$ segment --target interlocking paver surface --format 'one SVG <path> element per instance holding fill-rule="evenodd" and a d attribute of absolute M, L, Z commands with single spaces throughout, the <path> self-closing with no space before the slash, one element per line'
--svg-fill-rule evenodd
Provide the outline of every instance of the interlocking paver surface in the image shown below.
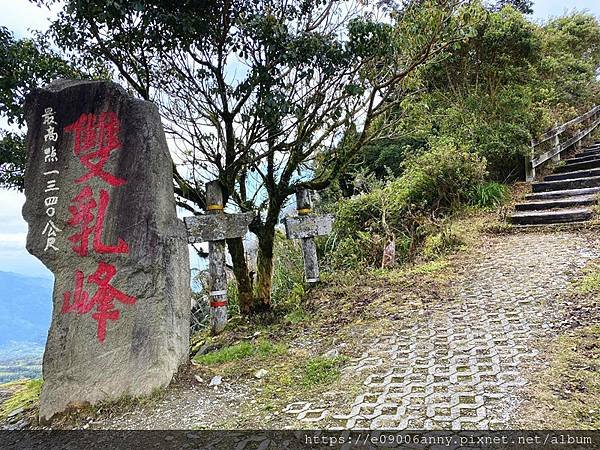
<path fill-rule="evenodd" d="M 453 287 L 453 295 L 435 307 L 427 318 L 410 325 L 398 325 L 381 336 L 347 370 L 364 375 L 363 390 L 351 404 L 341 410 L 319 407 L 319 401 L 307 399 L 288 405 L 284 411 L 300 421 L 318 427 L 325 419 L 332 428 L 396 429 L 500 429 L 509 427 L 510 414 L 519 401 L 519 388 L 527 383 L 528 368 L 540 365 L 538 356 L 540 338 L 554 336 L 551 325 L 566 313 L 561 301 L 573 276 L 591 259 L 599 256 L 598 248 L 583 234 L 565 233 L 537 233 L 492 237 L 483 245 L 469 264 L 469 269 Z"/>

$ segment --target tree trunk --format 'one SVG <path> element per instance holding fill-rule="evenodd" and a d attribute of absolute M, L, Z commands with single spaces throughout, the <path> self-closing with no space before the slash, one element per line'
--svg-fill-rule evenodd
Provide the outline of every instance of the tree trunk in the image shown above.
<path fill-rule="evenodd" d="M 228 239 L 227 242 L 229 252 L 232 258 L 233 266 L 233 271 L 236 279 L 238 290 L 238 295 L 240 311 L 242 314 L 247 315 L 252 312 L 253 298 L 253 284 L 249 272 L 242 238 L 236 238 L 232 239 Z"/>
<path fill-rule="evenodd" d="M 257 262 L 257 283 L 255 291 L 255 303 L 253 308 L 254 312 L 261 312 L 271 309 L 271 297 L 273 269 L 273 252 L 275 232 L 274 224 L 271 226 L 267 223 L 259 237 L 259 246 Z"/>

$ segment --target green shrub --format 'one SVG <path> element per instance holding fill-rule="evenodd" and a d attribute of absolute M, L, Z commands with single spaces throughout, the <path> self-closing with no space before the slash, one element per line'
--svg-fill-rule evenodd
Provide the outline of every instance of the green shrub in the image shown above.
<path fill-rule="evenodd" d="M 288 240 L 282 232 L 277 231 L 275 238 L 274 249 L 274 262 L 273 277 L 272 300 L 273 306 L 285 310 L 293 310 L 299 305 L 305 292 L 303 276 L 304 276 L 303 260 L 300 242 L 299 240 Z"/>
<path fill-rule="evenodd" d="M 438 233 L 429 235 L 424 239 L 422 252 L 426 259 L 436 259 L 449 253 L 463 244 L 462 240 L 450 230 L 445 230 Z"/>
<path fill-rule="evenodd" d="M 451 209 L 463 203 L 474 186 L 482 183 L 486 174 L 486 161 L 476 154 L 470 153 L 451 140 L 439 140 L 432 150 L 409 161 L 406 173 L 398 180 L 407 187 L 407 200 L 412 204 L 419 206 L 422 210 L 436 212 L 441 209 Z"/>
<path fill-rule="evenodd" d="M 365 231 L 358 230 L 354 235 L 345 236 L 337 243 L 335 250 L 331 255 L 330 261 L 331 265 L 337 269 L 355 269 L 367 266 L 372 266 L 377 264 L 381 257 L 381 250 L 384 244 L 381 236 Z"/>
<path fill-rule="evenodd" d="M 496 207 L 503 203 L 506 199 L 507 195 L 507 190 L 505 185 L 495 182 L 488 182 L 476 186 L 469 194 L 469 203 L 476 206 L 484 208 Z"/>
<path fill-rule="evenodd" d="M 356 197 L 339 202 L 335 211 L 336 219 L 327 260 L 333 268 L 343 269 L 358 268 L 366 266 L 378 266 L 381 261 L 384 245 L 393 236 L 396 243 L 396 259 L 400 262 L 410 257 L 414 249 L 428 234 L 428 226 L 434 218 L 442 218 L 460 205 L 469 202 L 478 186 L 482 186 L 486 172 L 484 159 L 461 148 L 452 141 L 440 141 L 433 150 L 413 158 L 407 164 L 404 174 L 384 187 Z"/>

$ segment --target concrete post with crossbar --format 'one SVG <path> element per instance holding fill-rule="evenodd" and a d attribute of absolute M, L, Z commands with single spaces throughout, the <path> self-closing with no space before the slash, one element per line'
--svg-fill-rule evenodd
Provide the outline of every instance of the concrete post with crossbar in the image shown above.
<path fill-rule="evenodd" d="M 213 181 L 206 184 L 206 193 L 207 215 L 186 217 L 184 221 L 188 230 L 188 239 L 189 243 L 209 242 L 209 295 L 210 325 L 212 334 L 218 334 L 226 327 L 228 313 L 227 302 L 226 247 L 225 249 L 226 239 L 244 237 L 250 223 L 254 217 L 253 213 L 229 214 L 224 214 L 224 207 L 222 187 L 218 181 Z"/>
<path fill-rule="evenodd" d="M 305 273 L 305 281 L 310 288 L 318 283 L 320 276 L 315 242 L 314 237 L 328 234 L 332 231 L 333 215 L 312 215 L 312 202 L 310 190 L 303 189 L 296 192 L 296 196 L 297 210 L 298 216 L 289 216 L 285 220 L 286 235 L 288 239 L 301 239 Z"/>

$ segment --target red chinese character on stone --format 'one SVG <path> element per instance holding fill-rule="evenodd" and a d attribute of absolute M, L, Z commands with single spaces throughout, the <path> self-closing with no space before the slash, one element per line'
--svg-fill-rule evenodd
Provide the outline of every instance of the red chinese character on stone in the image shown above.
<path fill-rule="evenodd" d="M 131 305 L 135 304 L 137 299 L 135 297 L 127 295 L 110 284 L 111 279 L 116 275 L 116 268 L 110 264 L 104 262 L 100 262 L 95 273 L 87 277 L 87 282 L 98 286 L 97 290 L 93 297 L 88 301 L 90 295 L 83 289 L 84 277 L 83 271 L 76 270 L 76 276 L 75 287 L 73 297 L 70 291 L 64 293 L 63 298 L 62 313 L 74 312 L 78 314 L 87 314 L 95 307 L 95 312 L 92 314 L 92 318 L 97 321 L 97 338 L 100 343 L 104 343 L 106 336 L 106 326 L 108 320 L 115 321 L 119 319 L 121 311 L 114 309 L 114 301 L 116 300 L 124 304 Z"/>
<path fill-rule="evenodd" d="M 86 308 L 88 308 L 88 293 L 83 290 L 84 276 L 83 272 L 77 269 L 75 276 L 75 288 L 73 297 L 73 301 L 71 304 L 71 293 L 69 290 L 63 294 L 63 303 L 61 313 L 75 312 L 82 314 L 86 312 Z"/>
<path fill-rule="evenodd" d="M 93 248 L 96 253 L 128 253 L 128 245 L 124 240 L 119 237 L 116 246 L 111 246 L 103 243 L 102 239 L 106 209 L 110 200 L 108 192 L 102 189 L 100 190 L 99 201 L 94 198 L 92 190 L 89 186 L 85 186 L 81 190 L 78 195 L 71 200 L 72 205 L 68 208 L 71 216 L 67 223 L 74 227 L 79 227 L 79 231 L 75 233 L 68 238 L 73 244 L 72 248 L 79 256 L 87 256 L 89 247 L 89 236 L 93 235 Z M 94 217 L 93 210 L 96 210 L 96 217 Z"/>
<path fill-rule="evenodd" d="M 76 122 L 64 128 L 64 132 L 72 132 L 75 138 L 74 149 L 75 155 L 79 157 L 81 163 L 90 171 L 74 181 L 77 183 L 81 183 L 98 176 L 112 186 L 119 186 L 125 184 L 126 180 L 119 178 L 104 170 L 104 167 L 113 151 L 117 150 L 122 145 L 119 139 L 120 123 L 116 112 L 103 112 L 98 115 L 92 114 L 82 114 Z"/>

